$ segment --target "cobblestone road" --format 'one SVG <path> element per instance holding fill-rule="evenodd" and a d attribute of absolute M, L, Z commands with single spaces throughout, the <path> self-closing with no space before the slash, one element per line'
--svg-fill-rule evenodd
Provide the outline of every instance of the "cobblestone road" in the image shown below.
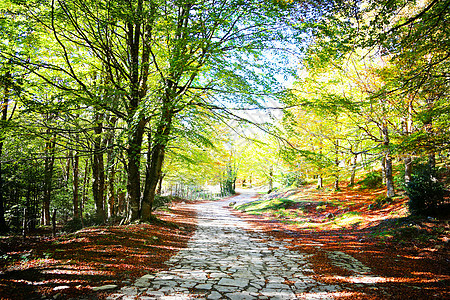
<path fill-rule="evenodd" d="M 163 272 L 143 276 L 129 286 L 124 287 L 108 298 L 111 299 L 232 299 L 333 299 L 333 294 L 341 290 L 340 286 L 323 284 L 314 280 L 311 276 L 313 272 L 308 261 L 308 254 L 287 249 L 287 244 L 276 240 L 260 232 L 245 229 L 252 229 L 245 221 L 231 214 L 225 206 L 231 201 L 242 202 L 249 201 L 251 194 L 244 194 L 227 201 L 211 202 L 196 205 L 199 219 L 198 230 L 189 243 L 187 248 L 181 251 L 167 262 L 169 269 Z"/>

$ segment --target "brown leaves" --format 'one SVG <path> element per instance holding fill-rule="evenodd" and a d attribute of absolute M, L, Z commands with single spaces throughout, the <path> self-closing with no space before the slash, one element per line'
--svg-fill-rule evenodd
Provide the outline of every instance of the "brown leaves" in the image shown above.
<path fill-rule="evenodd" d="M 188 240 L 195 230 L 195 216 L 192 210 L 173 209 L 170 213 L 159 212 L 157 216 L 160 220 L 151 224 L 141 224 L 121 226 L 105 226 L 85 229 L 56 239 L 32 238 L 28 239 L 25 244 L 18 241 L 5 240 L 0 243 L 0 247 L 11 259 L 3 262 L 0 277 L 0 295 L 7 298 L 52 296 L 57 293 L 62 293 L 69 298 L 92 293 L 91 287 L 110 283 L 119 284 L 124 280 L 132 280 L 147 273 L 161 270 L 165 268 L 164 262 L 186 245 Z M 63 284 L 70 288 L 57 289 Z"/>

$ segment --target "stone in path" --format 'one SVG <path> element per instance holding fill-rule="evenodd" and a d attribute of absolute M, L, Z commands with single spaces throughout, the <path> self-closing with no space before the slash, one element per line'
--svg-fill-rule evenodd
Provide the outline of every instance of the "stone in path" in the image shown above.
<path fill-rule="evenodd" d="M 167 262 L 169 269 L 160 273 L 146 275 L 136 280 L 132 287 L 124 287 L 116 293 L 111 295 L 109 299 L 249 299 L 332 299 L 333 293 L 341 290 L 340 286 L 324 284 L 316 281 L 311 277 L 311 266 L 308 261 L 309 255 L 301 252 L 287 249 L 288 243 L 277 241 L 271 237 L 259 232 L 251 231 L 248 223 L 233 215 L 224 207 L 228 204 L 221 201 L 200 204 L 196 205 L 199 219 L 197 231 L 189 243 L 187 248 L 182 250 Z M 232 200 L 240 202 L 245 201 L 250 195 L 241 195 Z"/>

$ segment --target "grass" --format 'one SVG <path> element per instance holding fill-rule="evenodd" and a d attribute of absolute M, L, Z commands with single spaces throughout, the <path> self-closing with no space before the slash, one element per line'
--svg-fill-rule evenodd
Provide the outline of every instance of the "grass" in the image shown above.
<path fill-rule="evenodd" d="M 360 212 L 354 211 L 350 211 L 352 212 L 347 212 L 336 217 L 333 221 L 336 226 L 341 228 L 344 227 L 353 227 L 361 223 L 364 219 Z"/>
<path fill-rule="evenodd" d="M 256 214 L 273 211 L 277 211 L 281 209 L 285 209 L 290 207 L 296 202 L 290 199 L 280 198 L 282 199 L 274 198 L 276 199 L 260 200 L 254 201 L 234 207 L 238 210 L 244 211 L 244 212 Z"/>

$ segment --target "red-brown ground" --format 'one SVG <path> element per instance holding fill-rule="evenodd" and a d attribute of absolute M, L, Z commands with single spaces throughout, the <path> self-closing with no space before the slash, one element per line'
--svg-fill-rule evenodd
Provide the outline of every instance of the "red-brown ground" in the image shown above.
<path fill-rule="evenodd" d="M 5 238 L 0 241 L 0 253 L 4 255 L 0 261 L 0 299 L 39 299 L 43 296 L 54 296 L 58 294 L 64 299 L 81 297 L 95 299 L 104 298 L 107 293 L 93 292 L 92 287 L 110 284 L 124 285 L 147 273 L 159 271 L 165 268 L 164 263 L 180 249 L 186 247 L 187 242 L 195 230 L 195 214 L 193 210 L 178 206 L 168 211 L 159 212 L 155 215 L 162 221 L 156 221 L 151 224 L 141 224 L 121 226 L 103 226 L 87 228 L 78 232 L 61 236 L 54 239 L 43 236 L 28 237 L 24 242 L 21 238 Z M 70 288 L 61 288 L 65 286 Z"/>
<path fill-rule="evenodd" d="M 296 225 L 287 218 L 268 214 L 256 216 L 235 212 L 269 234 L 292 243 L 292 248 L 313 254 L 311 260 L 317 280 L 347 287 L 353 292 L 341 295 L 340 299 L 450 299 L 448 286 L 450 277 L 448 240 L 449 224 L 446 219 L 413 219 L 400 217 L 405 207 L 405 198 L 399 198 L 379 209 L 367 209 L 373 198 L 383 191 L 356 191 L 348 189 L 332 194 L 310 190 L 301 193 L 309 193 L 308 205 L 301 207 L 310 224 L 319 225 L 313 229 Z M 24 241 L 19 238 L 5 238 L 0 240 L 1 269 L 0 278 L 0 299 L 40 299 L 42 295 L 53 296 L 60 293 L 63 298 L 89 297 L 93 299 L 104 298 L 108 293 L 94 293 L 91 287 L 109 284 L 128 285 L 136 278 L 147 273 L 165 269 L 164 262 L 186 245 L 188 240 L 195 230 L 195 213 L 184 205 L 174 205 L 171 210 L 158 212 L 158 218 L 167 222 L 121 226 L 106 226 L 91 228 L 72 234 L 61 236 L 55 239 L 41 236 L 30 238 Z M 355 285 L 353 274 L 332 264 L 327 255 L 327 251 L 340 251 L 350 254 L 371 268 L 375 276 L 376 285 Z M 338 216 L 349 211 L 358 212 L 363 218 L 359 223 L 337 228 L 329 221 L 328 213 Z M 318 210 L 330 197 L 347 203 L 343 206 L 329 205 Z M 54 287 L 68 286 L 71 288 L 54 291 Z M 298 204 L 285 210 L 299 210 Z"/>
<path fill-rule="evenodd" d="M 256 216 L 236 211 L 234 212 L 244 218 L 258 228 L 269 234 L 292 244 L 292 248 L 313 254 L 311 259 L 317 280 L 328 283 L 333 283 L 350 288 L 353 292 L 341 295 L 338 299 L 450 299 L 449 283 L 450 279 L 448 233 L 450 228 L 448 219 L 414 219 L 396 216 L 405 209 L 406 198 L 399 198 L 379 209 L 367 209 L 374 201 L 374 197 L 383 191 L 355 191 L 346 187 L 342 191 L 332 194 L 335 199 L 343 201 L 351 200 L 352 204 L 340 209 L 334 206 L 330 206 L 318 212 L 316 207 L 330 197 L 330 193 L 324 193 L 310 189 L 299 191 L 303 193 L 310 193 L 308 206 L 303 217 L 310 219 L 309 223 L 318 226 L 311 229 L 303 226 L 272 213 L 268 213 Z M 340 251 L 351 255 L 372 269 L 377 285 L 354 285 L 362 279 L 356 278 L 351 272 L 333 265 L 327 255 L 328 251 Z M 331 213 L 336 216 L 349 211 L 358 212 L 364 219 L 355 225 L 336 229 L 334 224 L 330 222 L 327 216 Z M 294 205 L 285 211 L 298 209 L 298 205 Z M 382 234 L 394 232 L 393 236 Z"/>

